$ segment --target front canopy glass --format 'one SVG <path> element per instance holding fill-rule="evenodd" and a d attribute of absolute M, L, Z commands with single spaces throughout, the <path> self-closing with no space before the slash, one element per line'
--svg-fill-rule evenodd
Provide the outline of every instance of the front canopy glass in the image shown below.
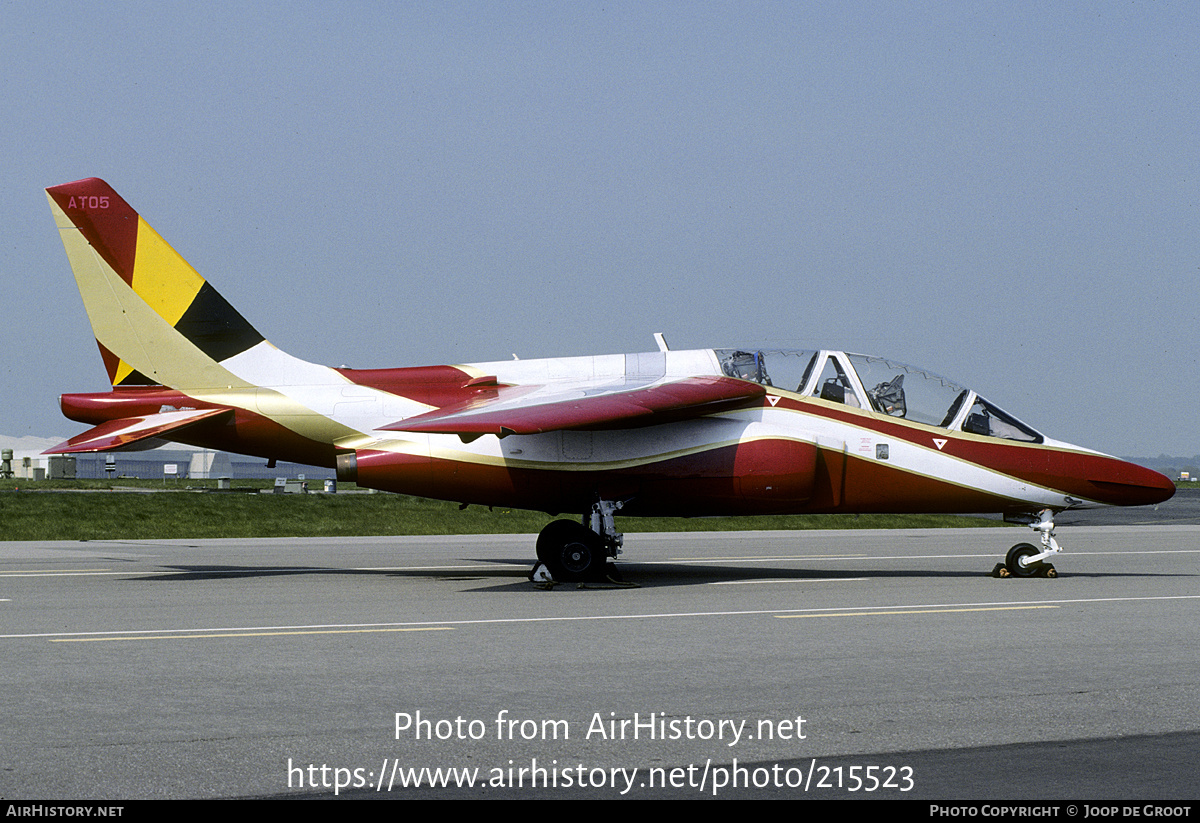
<path fill-rule="evenodd" d="M 924 424 L 998 438 L 1040 443 L 1044 440 L 1041 434 L 968 389 L 937 374 L 886 358 L 832 351 L 824 351 L 746 348 L 715 350 L 725 375 L 793 392 Z"/>

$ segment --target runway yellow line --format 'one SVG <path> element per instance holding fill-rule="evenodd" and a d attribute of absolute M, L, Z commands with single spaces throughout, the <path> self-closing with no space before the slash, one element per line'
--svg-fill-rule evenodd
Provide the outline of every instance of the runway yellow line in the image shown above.
<path fill-rule="evenodd" d="M 1028 606 L 1017 606 L 974 608 L 935 609 L 866 611 L 862 612 L 842 612 L 815 614 L 797 614 L 775 615 L 778 619 L 821 617 L 848 617 L 901 615 L 943 613 L 976 612 L 1010 610 L 1051 609 L 1055 609 L 1060 607 L 1051 605 L 1030 605 Z"/>
<path fill-rule="evenodd" d="M 199 639 L 307 635 L 362 633 L 440 631 L 454 630 L 454 627 L 444 626 L 438 627 L 359 629 L 285 631 L 263 632 L 240 632 L 197 634 L 180 634 L 141 636 L 121 636 L 78 638 L 53 638 L 49 642 L 88 642 L 111 641 Z"/>
<path fill-rule="evenodd" d="M 1068 598 L 1048 600 L 1032 604 L 1028 601 L 993 601 L 980 604 L 912 605 L 906 610 L 884 606 L 860 607 L 861 612 L 848 612 L 845 607 L 705 610 L 701 611 L 618 614 L 584 614 L 531 617 L 503 617 L 435 620 L 380 624 L 350 624 L 367 628 L 343 629 L 318 626 L 292 628 L 272 626 L 262 627 L 262 634 L 336 633 L 362 631 L 445 630 L 461 626 L 513 625 L 535 623 L 560 623 L 604 621 L 684 619 L 771 616 L 778 618 L 794 616 L 882 616 L 890 614 L 985 611 L 1058 608 L 1062 605 L 1095 605 L 1125 603 L 1167 603 L 1171 601 L 1200 601 L 1200 595 L 1162 595 L 1086 598 Z M 96 639 L 140 639 L 142 630 L 122 630 L 118 631 L 38 632 L 0 634 L 0 640 L 48 639 L 52 642 L 68 642 L 83 635 Z M 216 636 L 254 636 L 253 627 L 241 629 L 223 627 L 194 630 Z M 170 637 L 196 636 L 186 630 L 167 630 Z"/>

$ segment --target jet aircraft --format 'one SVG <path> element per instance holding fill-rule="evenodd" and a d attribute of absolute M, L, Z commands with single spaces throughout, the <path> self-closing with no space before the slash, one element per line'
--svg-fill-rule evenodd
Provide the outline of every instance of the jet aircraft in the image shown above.
<path fill-rule="evenodd" d="M 963 385 L 896 360 L 832 350 L 788 351 L 747 347 L 671 351 L 660 334 L 656 352 L 383 369 L 332 368 L 299 360 L 270 344 L 105 182 L 92 178 L 48 188 L 47 194 L 112 386 L 111 392 L 65 394 L 59 399 L 65 416 L 94 427 L 47 451 L 53 454 L 149 448 L 164 441 L 335 468 L 339 478 L 370 488 L 472 504 L 497 505 L 577 515 L 579 520 L 554 520 L 537 537 L 536 554 L 555 579 L 582 580 L 604 575 L 624 543 L 613 516 L 688 516 L 805 513 L 999 513 L 1033 527 L 1039 544 L 1019 543 L 1009 551 L 1003 568 L 1019 578 L 1052 572 L 1048 559 L 1062 550 L 1053 535 L 1055 513 L 1077 508 L 1155 504 L 1174 494 L 1173 483 L 1157 472 L 1048 437 Z"/>

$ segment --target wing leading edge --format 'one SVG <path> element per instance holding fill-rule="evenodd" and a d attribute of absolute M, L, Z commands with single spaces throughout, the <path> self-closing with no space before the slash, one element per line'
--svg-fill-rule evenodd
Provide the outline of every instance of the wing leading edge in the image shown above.
<path fill-rule="evenodd" d="M 625 381 L 598 387 L 543 386 L 531 391 L 527 386 L 500 387 L 486 400 L 445 407 L 385 426 L 385 430 L 425 433 L 457 434 L 465 438 L 483 435 L 537 434 L 561 430 L 600 430 L 651 426 L 754 405 L 766 394 L 765 388 L 758 384 L 721 376 L 695 376 L 664 382 Z"/>

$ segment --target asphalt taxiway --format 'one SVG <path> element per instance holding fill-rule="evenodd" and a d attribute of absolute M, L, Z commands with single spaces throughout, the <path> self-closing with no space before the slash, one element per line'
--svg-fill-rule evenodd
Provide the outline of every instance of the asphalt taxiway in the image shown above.
<path fill-rule="evenodd" d="M 527 580 L 533 536 L 0 543 L 0 796 L 11 799 L 296 796 L 449 797 L 743 797 L 1002 799 L 1195 798 L 1200 731 L 1200 525 L 1062 527 L 1058 579 L 1002 580 L 987 575 L 1011 544 L 1030 539 L 1026 529 L 628 534 L 621 570 L 637 587 L 535 589 Z M 400 788 L 423 768 L 449 788 Z"/>

